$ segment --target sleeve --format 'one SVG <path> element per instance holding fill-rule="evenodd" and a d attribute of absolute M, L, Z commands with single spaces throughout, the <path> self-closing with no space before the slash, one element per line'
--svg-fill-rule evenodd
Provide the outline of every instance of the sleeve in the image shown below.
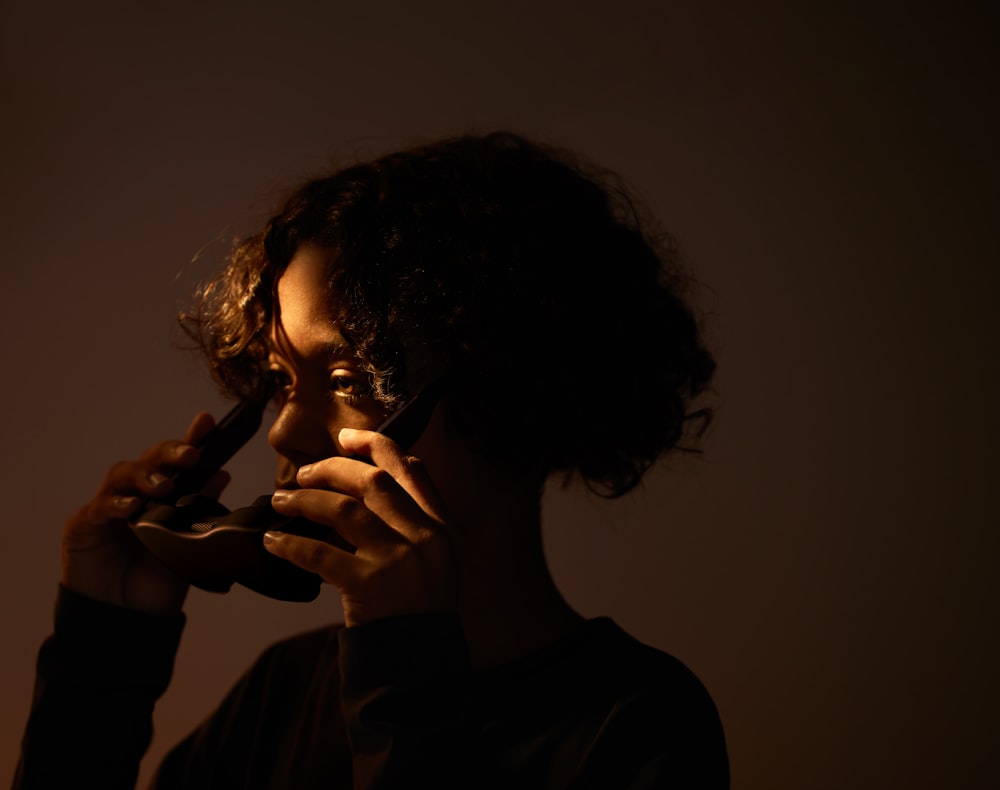
<path fill-rule="evenodd" d="M 56 603 L 54 631 L 39 650 L 33 698 L 12 789 L 17 790 L 63 787 L 99 787 L 105 790 L 134 788 L 140 762 L 152 738 L 152 708 L 169 683 L 185 616 L 155 617 L 92 600 L 60 587 Z"/>
<path fill-rule="evenodd" d="M 464 741 L 462 723 L 470 672 L 466 641 L 457 614 L 395 617 L 341 630 L 339 636 L 342 705 L 353 755 L 355 790 L 375 790 L 405 786 L 452 787 L 464 775 L 471 758 Z"/>
<path fill-rule="evenodd" d="M 202 788 L 266 786 L 263 778 L 268 772 L 260 768 L 260 764 L 270 765 L 281 745 L 276 733 L 267 733 L 265 729 L 269 723 L 281 726 L 287 718 L 289 727 L 295 722 L 291 711 L 269 717 L 265 712 L 265 702 L 273 692 L 271 685 L 273 647 L 253 665 L 228 692 L 219 706 L 187 737 L 171 749 L 158 767 L 151 786 L 155 790 L 198 790 Z M 279 690 L 274 696 L 282 696 Z"/>
<path fill-rule="evenodd" d="M 611 788 L 634 790 L 655 790 L 662 787 L 677 790 L 728 790 L 730 786 L 729 766 L 723 728 L 714 704 L 706 691 L 692 676 L 690 683 L 670 689 L 654 689 L 618 700 L 603 722 L 596 736 L 583 756 L 571 786 L 575 790 L 597 790 Z"/>

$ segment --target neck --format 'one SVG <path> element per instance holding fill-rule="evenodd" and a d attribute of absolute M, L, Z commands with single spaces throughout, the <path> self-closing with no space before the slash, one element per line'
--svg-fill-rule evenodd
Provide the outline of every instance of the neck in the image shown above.
<path fill-rule="evenodd" d="M 540 492 L 524 496 L 513 495 L 463 536 L 460 587 L 460 610 L 473 668 L 480 669 L 505 663 L 527 655 L 557 640 L 582 619 L 569 605 L 558 590 L 545 560 L 541 537 Z"/>
<path fill-rule="evenodd" d="M 560 594 L 552 578 L 544 556 L 541 532 L 542 481 L 506 473 L 470 447 L 440 408 L 436 410 L 424 435 L 413 450 L 423 459 L 447 507 L 448 517 L 458 536 L 460 558 L 459 609 L 474 669 L 481 669 L 515 660 L 554 642 L 581 620 Z"/>

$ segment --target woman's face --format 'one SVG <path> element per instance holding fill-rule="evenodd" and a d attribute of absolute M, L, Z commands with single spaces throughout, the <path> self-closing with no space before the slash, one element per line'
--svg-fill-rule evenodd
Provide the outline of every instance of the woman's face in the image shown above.
<path fill-rule="evenodd" d="M 336 438 L 341 428 L 376 429 L 387 416 L 386 408 L 373 397 L 367 375 L 336 327 L 328 301 L 327 268 L 331 252 L 315 245 L 304 245 L 296 252 L 277 284 L 278 317 L 271 327 L 269 365 L 282 387 L 277 396 L 278 413 L 267 438 L 279 457 L 276 485 L 282 488 L 294 488 L 296 470 L 303 465 L 344 453 Z"/>

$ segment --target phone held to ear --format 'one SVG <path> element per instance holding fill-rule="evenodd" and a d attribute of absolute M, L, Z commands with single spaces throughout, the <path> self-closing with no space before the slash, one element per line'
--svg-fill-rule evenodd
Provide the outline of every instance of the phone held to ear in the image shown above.
<path fill-rule="evenodd" d="M 210 592 L 227 593 L 235 582 L 263 595 L 285 601 L 312 601 L 318 596 L 322 582 L 321 578 L 269 553 L 263 546 L 263 533 L 271 529 L 326 541 L 346 551 L 354 550 L 334 529 L 300 518 L 290 518 L 279 514 L 270 506 L 271 494 L 261 495 L 249 506 L 230 511 L 216 500 L 198 493 L 207 480 L 218 470 L 257 432 L 269 398 L 241 401 L 198 443 L 201 453 L 197 466 L 174 475 L 173 491 L 168 499 L 149 500 L 129 525 L 144 546 L 174 572 L 194 586 Z M 412 397 L 377 429 L 405 448 L 417 442 L 443 392 L 443 381 L 438 379 Z"/>

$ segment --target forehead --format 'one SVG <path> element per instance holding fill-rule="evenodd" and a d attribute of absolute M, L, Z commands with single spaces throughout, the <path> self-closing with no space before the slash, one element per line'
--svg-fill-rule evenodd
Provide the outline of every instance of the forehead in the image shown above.
<path fill-rule="evenodd" d="M 298 355 L 308 355 L 319 352 L 346 349 L 346 344 L 336 326 L 334 314 L 329 303 L 328 270 L 331 252 L 315 245 L 304 245 L 298 249 L 278 281 L 276 318 L 271 328 L 271 346 Z"/>

